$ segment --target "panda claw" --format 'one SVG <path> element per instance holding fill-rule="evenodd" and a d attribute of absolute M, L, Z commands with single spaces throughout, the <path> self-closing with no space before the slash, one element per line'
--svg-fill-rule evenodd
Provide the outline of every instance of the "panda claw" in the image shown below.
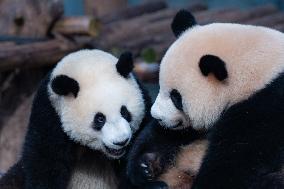
<path fill-rule="evenodd" d="M 139 164 L 141 165 L 141 167 L 145 168 L 149 167 L 144 163 Z"/>
<path fill-rule="evenodd" d="M 145 170 L 144 172 L 145 174 L 148 178 L 152 177 L 152 175 L 149 170 Z"/>

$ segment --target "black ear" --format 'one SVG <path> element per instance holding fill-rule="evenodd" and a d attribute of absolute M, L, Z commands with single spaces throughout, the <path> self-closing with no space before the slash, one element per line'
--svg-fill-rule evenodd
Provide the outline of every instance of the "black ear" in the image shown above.
<path fill-rule="evenodd" d="M 228 77 L 228 75 L 226 67 L 225 62 L 218 57 L 213 55 L 205 55 L 200 59 L 199 66 L 201 71 L 204 76 L 208 76 L 210 74 L 208 73 L 213 73 L 218 80 L 222 81 Z"/>
<path fill-rule="evenodd" d="M 54 92 L 59 95 L 63 95 L 65 96 L 71 93 L 73 94 L 75 98 L 77 97 L 79 90 L 79 85 L 77 81 L 65 75 L 58 75 L 53 79 L 51 83 L 51 87 Z"/>
<path fill-rule="evenodd" d="M 180 36 L 180 34 L 189 28 L 197 24 L 197 23 L 193 15 L 189 12 L 185 10 L 180 10 L 176 15 L 173 20 L 171 26 L 172 30 L 176 37 Z"/>
<path fill-rule="evenodd" d="M 133 60 L 132 53 L 128 52 L 125 52 L 121 54 L 118 61 L 116 65 L 116 68 L 119 74 L 126 78 L 127 78 L 131 71 L 133 70 L 134 66 Z"/>

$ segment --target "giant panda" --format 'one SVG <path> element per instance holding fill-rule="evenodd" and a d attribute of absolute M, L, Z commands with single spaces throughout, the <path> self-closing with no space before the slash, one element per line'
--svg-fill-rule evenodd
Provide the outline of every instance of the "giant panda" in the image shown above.
<path fill-rule="evenodd" d="M 1 178 L 0 185 L 1 189 L 23 188 L 28 189 L 76 189 L 80 188 L 93 189 L 111 189 L 118 188 L 125 154 L 131 141 L 147 121 L 147 115 L 150 110 L 150 98 L 139 82 L 132 73 L 133 63 L 131 54 L 127 52 L 123 53 L 118 59 L 110 54 L 99 50 L 82 50 L 70 54 L 63 58 L 41 83 L 34 99 L 29 125 L 23 148 L 22 156 L 18 163 L 13 167 Z"/>
<path fill-rule="evenodd" d="M 207 134 L 208 145 L 203 156 L 199 156 L 202 160 L 192 186 L 186 188 L 201 189 L 280 189 L 284 188 L 284 95 L 284 34 L 275 30 L 258 26 L 224 23 L 216 23 L 199 26 L 190 12 L 180 11 L 175 17 L 172 23 L 172 29 L 177 39 L 168 49 L 161 62 L 159 77 L 160 91 L 151 109 L 152 116 L 157 119 L 163 127 L 173 130 L 182 130 L 186 128 L 191 128 L 197 131 L 206 130 Z M 128 172 L 136 173 L 142 170 L 146 173 L 152 170 L 139 159 L 135 159 L 130 164 Z M 159 157 L 170 155 L 168 151 L 157 150 Z M 168 188 L 165 183 L 161 182 L 153 188 Z M 165 146 L 169 145 L 164 137 Z M 156 178 L 149 176 L 148 181 Z M 147 177 L 139 176 L 143 179 L 147 181 Z M 130 178 L 134 183 L 136 178 Z M 143 149 L 143 145 L 138 148 Z"/>

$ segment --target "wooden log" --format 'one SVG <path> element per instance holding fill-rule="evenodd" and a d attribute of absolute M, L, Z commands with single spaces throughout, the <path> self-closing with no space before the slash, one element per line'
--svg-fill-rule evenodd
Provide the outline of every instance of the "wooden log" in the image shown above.
<path fill-rule="evenodd" d="M 4 36 L 0 35 L 0 43 L 6 43 L 23 44 L 32 43 L 36 42 L 45 41 L 49 39 L 46 37 L 39 38 L 31 37 L 26 37 L 10 36 Z"/>
<path fill-rule="evenodd" d="M 212 22 L 243 22 L 250 18 L 253 18 L 264 17 L 271 14 L 275 13 L 279 10 L 273 5 L 270 4 L 266 5 L 259 6 L 253 9 L 245 11 L 241 11 L 237 9 L 230 8 L 200 12 L 196 13 L 195 15 L 197 19 L 200 23 L 206 24 Z M 167 35 L 163 36 L 163 34 L 157 44 L 156 41 L 152 40 L 153 43 L 151 44 L 157 55 L 157 56 L 161 58 L 166 50 L 175 39 L 171 35 Z M 284 29 L 284 23 L 283 25 L 279 25 L 278 27 L 282 32 Z M 282 17 L 283 19 L 284 21 L 284 17 Z M 274 23 L 274 21 L 271 22 Z M 153 36 L 152 39 L 154 39 Z"/>
<path fill-rule="evenodd" d="M 134 25 L 135 23 L 137 24 L 145 22 L 153 22 L 158 21 L 162 19 L 171 18 L 177 13 L 178 9 L 173 9 L 167 8 L 158 11 L 148 12 L 138 16 L 138 15 L 134 17 L 129 17 L 126 19 L 122 19 L 115 22 L 107 25 L 105 29 L 120 27 L 124 26 L 125 25 Z M 193 3 L 185 7 L 186 10 L 190 10 L 191 12 L 195 12 L 208 9 L 207 8 L 207 6 L 205 4 L 201 3 Z M 102 22 L 103 23 L 104 23 L 103 19 Z"/>
<path fill-rule="evenodd" d="M 155 1 L 144 3 L 143 4 L 131 7 L 127 7 L 121 10 L 116 11 L 113 13 L 108 14 L 101 18 L 102 23 L 106 24 L 112 22 L 120 20 L 130 19 L 145 14 L 154 12 L 167 8 L 167 5 L 165 1 L 161 0 L 157 1 Z"/>
<path fill-rule="evenodd" d="M 126 24 L 118 29 L 124 31 L 124 28 L 129 29 L 130 28 L 134 30 L 136 26 L 137 27 L 135 32 L 131 32 L 126 34 L 125 33 L 115 32 L 103 38 L 103 42 L 106 44 L 105 48 L 112 47 L 122 48 L 122 49 L 134 51 L 134 54 L 138 55 L 141 50 L 150 46 L 154 45 L 158 55 L 162 54 L 164 51 L 163 49 L 167 47 L 175 40 L 174 36 L 171 31 L 170 26 L 171 21 L 172 23 L 172 15 L 176 14 L 176 10 L 168 9 L 165 11 L 163 11 L 162 17 L 161 14 L 152 14 L 151 17 L 147 15 L 145 16 L 145 20 L 140 20 L 136 22 L 128 22 L 129 26 Z M 229 12 L 236 9 L 221 9 L 219 10 L 215 10 L 196 12 L 198 20 L 207 19 L 208 17 L 212 18 L 213 17 L 217 18 L 222 17 L 222 13 Z M 148 22 L 148 24 L 140 24 L 143 22 Z M 141 28 L 140 25 L 145 25 Z M 139 38 L 136 37 L 139 36 Z"/>
<path fill-rule="evenodd" d="M 106 32 L 101 32 L 103 33 L 108 32 L 115 33 L 113 32 L 118 32 L 119 29 L 124 28 L 129 28 L 130 30 L 135 29 L 141 28 L 141 26 L 145 26 L 145 24 L 154 23 L 159 21 L 163 19 L 172 18 L 175 14 L 178 11 L 175 9 L 167 9 L 160 11 L 149 14 L 143 15 L 139 17 L 127 20 L 123 20 L 118 22 L 112 23 L 114 24 L 106 25 L 107 26 L 102 29 Z"/>
<path fill-rule="evenodd" d="M 84 0 L 84 4 L 85 12 L 86 14 L 91 16 L 102 17 L 112 12 L 122 9 L 127 6 L 127 0 Z"/>
<path fill-rule="evenodd" d="M 256 7 L 252 9 L 247 10 L 242 12 L 242 18 L 240 19 L 235 20 L 242 23 L 248 20 L 250 20 L 262 17 L 275 13 L 280 10 L 273 4 L 267 4 L 265 5 L 261 5 Z M 234 19 L 231 20 L 234 21 Z"/>
<path fill-rule="evenodd" d="M 72 35 L 84 35 L 97 36 L 100 28 L 100 22 L 95 17 L 87 16 L 81 16 L 77 17 L 66 17 L 59 20 L 55 25 L 53 32 L 58 33 L 69 36 Z"/>
<path fill-rule="evenodd" d="M 166 33 L 161 33 L 158 35 L 148 35 L 142 36 L 138 38 L 127 41 L 124 42 L 126 43 L 121 44 L 122 47 L 130 50 L 133 49 L 137 48 L 142 49 L 146 46 L 150 46 L 153 44 L 159 44 L 164 42 L 165 41 L 174 41 L 175 39 L 174 35 L 170 32 L 164 32 Z"/>
<path fill-rule="evenodd" d="M 149 14 L 133 19 L 128 20 L 124 22 L 118 22 L 111 26 L 116 25 L 115 31 L 110 31 L 103 39 L 104 44 L 106 49 L 112 48 L 114 47 L 120 49 L 133 51 L 135 55 L 139 55 L 141 51 L 145 48 L 153 48 L 157 55 L 159 60 L 163 55 L 166 50 L 175 39 L 171 33 L 170 29 L 170 25 L 173 16 L 177 11 L 173 9 L 166 9 L 155 13 Z M 214 10 L 196 12 L 195 15 L 199 23 L 204 24 L 212 22 L 244 22 L 252 18 L 265 17 L 269 15 L 274 14 L 278 11 L 276 7 L 272 5 L 263 5 L 247 11 L 242 11 L 238 9 L 230 8 Z M 279 23 L 274 20 L 273 23 Z M 275 18 L 279 18 L 279 16 Z"/>
<path fill-rule="evenodd" d="M 267 4 L 269 5 L 264 5 L 256 7 L 252 9 L 244 11 L 237 9 L 231 8 L 227 8 L 223 9 L 206 11 L 202 13 L 196 14 L 196 17 L 200 24 L 206 24 L 214 22 L 223 22 L 242 23 L 248 21 L 246 20 L 251 20 L 257 18 L 266 16 L 277 12 L 278 10 L 275 5 Z"/>
<path fill-rule="evenodd" d="M 30 112 L 32 104 L 32 97 L 22 97 L 23 101 L 21 103 L 15 111 L 4 124 L 2 130 L 1 128 L 0 137 L 0 152 L 1 156 L 0 161 L 0 171 L 2 171 L 6 172 L 12 165 L 16 163 L 20 156 L 22 145 L 24 141 L 25 134 L 27 129 L 29 120 Z"/>
<path fill-rule="evenodd" d="M 102 46 L 107 49 L 110 47 L 123 45 L 125 42 L 134 40 L 138 39 L 137 36 L 139 36 L 139 38 L 144 38 L 144 36 L 148 36 L 149 34 L 153 36 L 154 35 L 161 32 L 162 33 L 164 32 L 169 33 L 171 32 L 170 27 L 170 23 L 171 19 L 167 19 L 154 23 L 150 23 L 138 25 L 130 25 L 127 27 L 126 25 L 117 29 L 119 30 L 107 33 L 107 35 L 102 36 L 102 40 L 98 43 Z M 141 25 L 145 25 L 142 28 Z"/>
<path fill-rule="evenodd" d="M 131 40 L 126 42 L 119 46 L 120 49 L 132 51 L 135 56 L 139 56 L 141 52 L 145 49 L 153 49 L 156 55 L 158 60 L 160 60 L 162 54 L 164 53 L 165 49 L 169 47 L 171 43 L 173 43 L 175 39 L 174 35 L 170 32 L 168 32 L 163 34 L 157 35 L 150 35 L 144 36 L 135 40 Z"/>
<path fill-rule="evenodd" d="M 140 16 L 141 17 L 131 19 L 124 21 L 117 22 L 106 27 L 101 31 L 102 35 L 100 38 L 101 40 L 96 41 L 99 45 L 105 49 L 109 49 L 111 47 L 121 44 L 126 41 L 129 41 L 133 39 L 137 39 L 137 35 L 141 37 L 151 34 L 152 35 L 159 33 L 165 33 L 163 32 L 169 33 L 171 32 L 170 27 L 170 23 L 172 19 L 178 10 L 174 9 L 167 9 L 153 13 Z M 186 9 L 194 12 L 202 11 L 204 7 L 199 6 L 199 7 L 195 5 L 191 5 Z M 201 11 L 199 8 L 202 8 Z"/>
<path fill-rule="evenodd" d="M 0 49 L 9 48 L 14 47 L 16 44 L 13 42 L 1 42 L 0 45 Z"/>
<path fill-rule="evenodd" d="M 107 25 L 106 29 L 112 28 L 110 29 L 110 32 L 113 28 L 113 30 L 118 27 L 122 27 L 126 26 L 137 25 L 147 23 L 153 23 L 162 20 L 162 19 L 173 18 L 174 16 L 178 11 L 178 9 L 168 8 L 166 9 L 165 9 L 151 13 L 142 15 L 141 16 L 130 19 L 124 20 Z M 202 3 L 193 3 L 184 8 L 194 13 L 197 12 L 202 11 L 207 9 L 207 6 Z"/>
<path fill-rule="evenodd" d="M 269 27 L 273 27 L 275 25 L 282 23 L 284 23 L 284 13 L 282 12 L 276 12 L 276 13 L 259 18 L 257 18 L 243 22 L 244 24 L 259 25 Z"/>
<path fill-rule="evenodd" d="M 32 0 L 0 0 L 0 26 L 1 30 L 0 31 L 0 35 L 9 35 L 31 37 L 43 37 L 47 35 L 52 27 L 53 23 L 63 14 L 63 0 L 42 0 L 38 1 Z"/>
<path fill-rule="evenodd" d="M 97 46 L 93 46 L 92 42 L 94 38 L 92 36 L 80 35 L 74 35 L 76 36 L 72 36 L 72 39 L 75 43 L 76 44 L 83 47 L 84 48 L 98 48 Z"/>
<path fill-rule="evenodd" d="M 123 49 L 130 50 L 134 52 L 137 56 L 145 48 L 153 48 L 160 59 L 165 51 L 175 39 L 171 33 L 165 31 L 169 31 L 170 25 L 172 18 L 168 18 L 170 19 L 165 19 L 161 21 L 160 20 L 153 24 L 143 27 L 137 32 L 134 34 L 141 36 L 140 38 L 131 37 L 123 42 L 119 41 L 113 44 L 119 46 Z M 254 18 L 260 16 L 268 15 L 272 13 L 277 11 L 277 7 L 270 5 L 263 5 L 265 6 L 260 6 L 252 10 L 242 11 L 237 9 L 229 8 L 216 10 L 212 10 L 200 12 L 197 12 L 195 15 L 199 23 L 206 24 L 209 22 L 233 22 L 233 21 L 237 22 L 248 19 L 250 17 Z M 151 33 L 151 35 L 147 35 L 147 33 Z"/>
<path fill-rule="evenodd" d="M 0 71 L 4 71 L 17 68 L 39 67 L 52 65 L 58 61 L 64 56 L 68 53 L 82 48 L 82 46 L 66 40 L 59 39 L 55 39 L 49 41 L 33 43 L 32 44 L 18 45 L 8 48 L 0 49 Z"/>
<path fill-rule="evenodd" d="M 229 13 L 233 11 L 238 11 L 238 9 L 234 8 L 222 8 L 220 9 L 214 9 L 197 13 L 195 14 L 194 15 L 198 23 L 203 25 L 204 24 L 211 23 L 218 18 L 223 17 L 223 15 Z"/>

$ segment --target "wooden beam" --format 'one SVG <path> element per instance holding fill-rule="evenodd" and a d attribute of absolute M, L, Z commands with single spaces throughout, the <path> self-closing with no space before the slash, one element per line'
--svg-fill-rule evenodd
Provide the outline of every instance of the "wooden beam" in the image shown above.
<path fill-rule="evenodd" d="M 120 10 L 127 6 L 127 0 L 84 0 L 85 13 L 88 15 L 93 16 L 99 17 L 103 17 L 108 14 L 112 13 L 112 12 Z"/>
<path fill-rule="evenodd" d="M 23 68 L 36 67 L 49 66 L 56 63 L 63 57 L 69 53 L 77 50 L 83 47 L 67 40 L 59 39 L 55 39 L 47 41 L 21 45 L 14 45 L 0 49 L 0 71 L 4 71 L 13 69 L 18 68 Z"/>
<path fill-rule="evenodd" d="M 129 19 L 140 16 L 144 14 L 146 14 L 162 10 L 163 9 L 167 8 L 167 5 L 165 1 L 161 0 L 157 1 L 152 1 L 144 3 L 140 5 L 130 7 L 130 6 L 114 12 L 104 16 L 104 17 L 101 18 L 102 22 L 102 23 L 106 24 L 112 22 L 114 22 L 120 20 L 124 20 Z"/>
<path fill-rule="evenodd" d="M 65 35 L 70 35 L 68 36 L 75 35 L 83 35 L 96 36 L 98 35 L 101 23 L 95 17 L 87 16 L 79 16 L 75 17 L 66 17 L 61 19 L 56 23 L 54 28 L 53 31 L 55 33 L 59 33 Z"/>

